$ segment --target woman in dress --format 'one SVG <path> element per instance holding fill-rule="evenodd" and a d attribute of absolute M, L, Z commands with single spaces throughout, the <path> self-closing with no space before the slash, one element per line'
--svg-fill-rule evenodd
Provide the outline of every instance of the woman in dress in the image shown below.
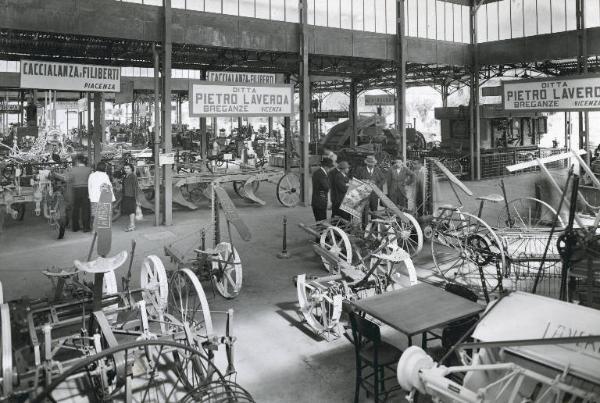
<path fill-rule="evenodd" d="M 135 221 L 136 209 L 139 204 L 137 200 L 138 192 L 138 182 L 135 170 L 132 164 L 127 164 L 124 166 L 125 176 L 123 179 L 123 196 L 121 204 L 122 213 L 129 216 L 129 225 L 125 231 L 129 232 L 135 230 Z"/>

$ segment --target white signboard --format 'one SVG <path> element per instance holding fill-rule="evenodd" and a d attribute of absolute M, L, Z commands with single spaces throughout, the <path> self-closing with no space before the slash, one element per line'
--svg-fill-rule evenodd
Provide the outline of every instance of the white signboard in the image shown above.
<path fill-rule="evenodd" d="M 507 81 L 503 82 L 503 100 L 505 111 L 571 111 L 600 110 L 600 76 L 585 77 L 551 78 L 553 79 Z"/>
<path fill-rule="evenodd" d="M 238 83 L 261 84 L 276 84 L 276 75 L 267 73 L 257 73 L 235 72 L 229 72 L 207 71 L 207 75 L 206 77 L 208 81 L 234 82 Z"/>
<path fill-rule="evenodd" d="M 391 105 L 395 105 L 395 96 L 386 94 L 382 94 L 384 95 L 365 95 L 365 106 L 372 106 Z"/>
<path fill-rule="evenodd" d="M 46 89 L 89 92 L 120 92 L 120 67 L 101 66 L 27 60 L 21 60 L 20 88 Z"/>
<path fill-rule="evenodd" d="M 50 110 L 73 110 L 77 111 L 79 107 L 79 105 L 77 101 L 67 102 L 69 101 L 58 101 L 60 102 L 52 103 L 48 106 Z"/>
<path fill-rule="evenodd" d="M 293 85 L 282 84 L 278 85 L 250 85 L 230 82 L 226 83 L 216 83 L 204 81 L 190 81 L 190 116 L 198 117 L 225 116 L 257 116 L 261 117 L 272 116 L 290 116 L 293 111 Z"/>
<path fill-rule="evenodd" d="M 81 112 L 87 111 L 87 98 L 82 98 L 77 101 L 78 107 L 78 111 Z"/>
<path fill-rule="evenodd" d="M 473 338 L 483 341 L 496 341 L 523 340 L 600 335 L 600 311 L 582 306 L 523 292 L 514 292 L 497 302 L 498 306 L 488 306 L 491 311 L 478 325 L 473 334 Z M 509 347 L 508 349 L 520 355 L 554 368 L 562 369 L 569 367 L 570 371 L 580 377 L 591 380 L 596 383 L 600 383 L 600 343 L 596 342 L 518 347 Z"/>

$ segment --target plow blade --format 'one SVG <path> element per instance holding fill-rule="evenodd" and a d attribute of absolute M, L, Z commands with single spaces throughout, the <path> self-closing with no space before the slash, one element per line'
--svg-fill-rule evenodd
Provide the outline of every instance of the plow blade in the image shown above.
<path fill-rule="evenodd" d="M 266 203 L 265 201 L 259 198 L 254 194 L 254 190 L 253 183 L 255 180 L 254 178 L 250 178 L 245 182 L 243 186 L 239 188 L 239 193 L 242 197 L 264 206 Z"/>
<path fill-rule="evenodd" d="M 177 186 L 173 186 L 172 198 L 173 202 L 174 202 L 180 205 L 188 208 L 192 210 L 194 210 L 198 209 L 198 206 L 197 206 L 193 203 L 185 199 L 181 191 L 181 188 Z"/>

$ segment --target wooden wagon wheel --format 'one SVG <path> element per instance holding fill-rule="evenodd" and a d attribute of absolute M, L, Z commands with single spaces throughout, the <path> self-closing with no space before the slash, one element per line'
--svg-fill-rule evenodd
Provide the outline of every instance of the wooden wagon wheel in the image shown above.
<path fill-rule="evenodd" d="M 320 237 L 320 246 L 331 254 L 348 263 L 352 263 L 352 246 L 349 237 L 344 231 L 339 228 L 334 226 L 330 226 L 324 231 L 322 233 Z M 336 272 L 335 267 L 332 266 L 326 258 L 322 257 L 323 263 L 327 271 L 334 273 Z"/>
<path fill-rule="evenodd" d="M 277 198 L 279 202 L 283 205 L 287 207 L 295 207 L 299 203 L 300 199 L 300 180 L 298 176 L 292 173 L 288 173 L 281 177 L 277 184 Z"/>
<path fill-rule="evenodd" d="M 212 259 L 212 280 L 219 293 L 224 297 L 228 299 L 235 298 L 242 289 L 243 273 L 241 260 L 237 251 L 229 242 L 221 242 L 214 248 L 219 253 Z"/>
<path fill-rule="evenodd" d="M 342 295 L 338 294 L 332 295 L 333 294 L 327 284 L 321 284 L 317 281 L 306 282 L 306 274 L 302 274 L 297 277 L 297 294 L 299 303 L 300 311 L 307 323 L 317 334 L 336 332 L 342 312 Z"/>
<path fill-rule="evenodd" d="M 445 210 L 432 221 L 433 232 L 431 242 L 431 250 L 437 273 L 444 281 L 459 283 L 472 289 L 482 298 L 489 302 L 492 296 L 501 294 L 503 290 L 503 276 L 506 265 L 504 249 L 500 239 L 490 226 L 474 215 L 456 210 Z"/>

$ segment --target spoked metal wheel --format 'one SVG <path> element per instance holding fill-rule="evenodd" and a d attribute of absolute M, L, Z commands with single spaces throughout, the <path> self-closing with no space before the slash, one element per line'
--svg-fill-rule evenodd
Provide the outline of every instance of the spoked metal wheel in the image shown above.
<path fill-rule="evenodd" d="M 218 255 L 214 256 L 212 262 L 212 280 L 219 293 L 224 297 L 230 299 L 235 298 L 241 290 L 242 286 L 243 273 L 241 260 L 237 251 L 229 242 L 221 242 L 214 249 L 218 251 Z"/>
<path fill-rule="evenodd" d="M 254 401 L 250 393 L 237 384 L 229 381 L 223 383 L 219 381 L 214 381 L 210 383 L 194 390 L 184 397 L 179 403 L 228 403 L 232 402 L 241 403 L 253 403 Z"/>
<path fill-rule="evenodd" d="M 13 387 L 13 362 L 12 341 L 10 317 L 10 309 L 8 304 L 1 303 L 0 308 L 0 345 L 1 351 L 0 360 L 2 380 L 0 384 L 0 398 L 8 397 L 12 393 Z"/>
<path fill-rule="evenodd" d="M 375 272 L 381 280 L 382 291 L 399 289 L 409 287 L 418 283 L 417 274 L 413 263 L 407 251 L 400 248 L 394 241 L 393 234 L 382 240 L 386 243 L 380 251 L 371 257 L 369 264 L 369 270 L 376 264 L 379 266 Z"/>
<path fill-rule="evenodd" d="M 411 256 L 415 256 L 422 250 L 423 244 L 423 233 L 419 224 L 413 216 L 405 212 L 402 216 L 387 216 L 383 219 L 375 219 L 370 222 L 365 229 L 365 238 L 379 241 L 389 235 L 393 236 L 398 246 L 402 249 L 408 252 Z"/>
<path fill-rule="evenodd" d="M 444 213 L 435 218 L 432 222 L 433 231 L 431 244 L 432 256 L 438 273 L 445 281 L 458 283 L 467 286 L 488 302 L 503 291 L 502 283 L 505 266 L 505 254 L 500 239 L 490 226 L 474 215 L 456 210 L 445 210 Z"/>
<path fill-rule="evenodd" d="M 142 293 L 143 298 L 146 303 L 146 310 L 150 316 L 155 316 L 164 311 L 167 307 L 169 291 L 167 274 L 161 259 L 154 255 L 150 255 L 145 258 L 142 264 L 140 275 L 140 285 L 143 290 Z"/>
<path fill-rule="evenodd" d="M 546 202 L 532 197 L 525 197 L 510 201 L 508 204 L 508 213 L 505 207 L 500 213 L 498 217 L 498 228 L 514 228 L 537 229 L 550 229 L 557 214 L 556 210 Z M 564 222 L 560 216 L 557 217 L 557 228 L 565 228 Z"/>
<path fill-rule="evenodd" d="M 188 324 L 193 332 L 200 337 L 207 338 L 213 335 L 213 327 L 211 315 L 205 293 L 197 277 L 190 269 L 185 268 L 179 270 L 174 273 L 170 280 L 169 285 L 167 312 L 181 322 Z"/>
<path fill-rule="evenodd" d="M 207 198 L 206 194 L 206 190 L 209 186 L 208 184 L 200 183 L 198 184 L 187 184 L 180 187 L 181 193 L 185 200 L 189 201 L 193 203 L 198 203 Z"/>
<path fill-rule="evenodd" d="M 277 198 L 279 202 L 283 205 L 287 207 L 295 207 L 299 203 L 300 199 L 300 181 L 297 175 L 291 173 L 287 173 L 280 179 L 277 185 Z"/>
<path fill-rule="evenodd" d="M 302 274 L 297 277 L 297 292 L 300 311 L 307 323 L 313 330 L 316 334 L 337 333 L 338 331 L 339 320 L 342 312 L 342 295 L 332 291 L 332 287 L 337 285 L 333 282 L 327 282 L 326 280 L 306 281 L 306 275 Z"/>
<path fill-rule="evenodd" d="M 212 373 L 215 380 L 225 383 L 224 378 L 203 354 L 194 348 L 173 341 L 161 340 L 143 340 L 123 344 L 103 351 L 95 355 L 80 360 L 61 374 L 47 387 L 32 398 L 32 402 L 61 401 L 94 402 L 103 401 L 118 401 L 139 403 L 146 402 L 176 402 L 190 393 L 190 389 L 182 382 L 178 372 L 180 368 L 175 363 L 177 357 L 186 357 L 185 365 L 190 367 L 195 363 L 200 363 Z M 132 371 L 123 371 L 117 367 L 132 368 Z"/>
<path fill-rule="evenodd" d="M 326 229 L 321 235 L 320 240 L 320 246 L 325 250 L 347 263 L 352 263 L 352 248 L 350 240 L 348 236 L 344 231 L 337 227 L 331 226 Z M 328 272 L 335 273 L 336 269 L 326 258 L 322 257 L 323 264 Z"/>

